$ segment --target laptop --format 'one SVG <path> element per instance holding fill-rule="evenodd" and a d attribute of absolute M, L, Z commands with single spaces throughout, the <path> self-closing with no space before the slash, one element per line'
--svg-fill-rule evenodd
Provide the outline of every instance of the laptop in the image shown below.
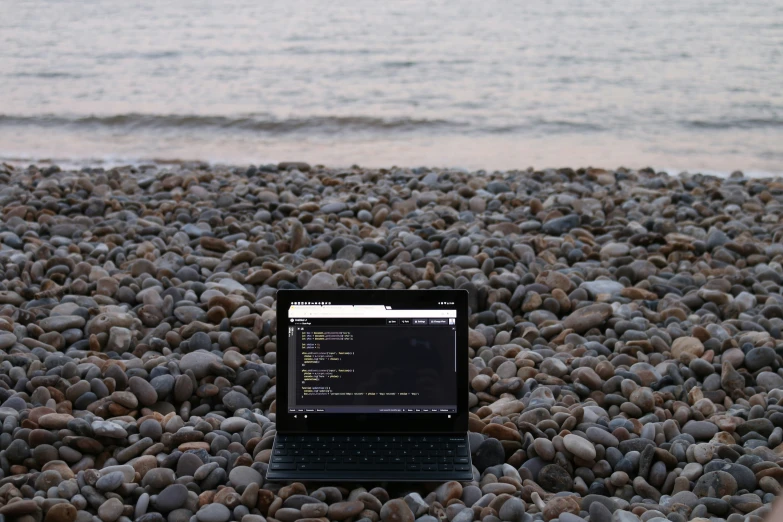
<path fill-rule="evenodd" d="M 411 481 L 469 481 L 473 478 L 468 439 L 468 315 L 467 290 L 280 290 L 277 294 L 277 363 L 276 434 L 266 478 L 271 481 L 340 480 Z"/>

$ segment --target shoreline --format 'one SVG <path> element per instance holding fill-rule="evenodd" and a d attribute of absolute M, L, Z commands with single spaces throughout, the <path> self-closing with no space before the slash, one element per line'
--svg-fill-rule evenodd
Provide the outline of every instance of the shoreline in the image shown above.
<path fill-rule="evenodd" d="M 54 522 L 222 522 L 293 522 L 301 519 L 376 522 L 501 522 L 582 522 L 671 520 L 764 518 L 783 481 L 783 179 L 701 175 L 673 176 L 651 170 L 557 169 L 474 174 L 464 170 L 329 168 L 297 162 L 247 167 L 185 162 L 181 164 L 76 169 L 0 166 L 0 414 L 2 418 L 0 515 Z M 281 288 L 339 288 L 464 288 L 470 295 L 469 428 L 475 480 L 460 484 L 274 484 L 264 480 L 275 433 L 276 333 L 275 292 Z"/>
<path fill-rule="evenodd" d="M 440 172 L 453 171 L 478 175 L 507 174 L 521 174 L 547 170 L 599 170 L 648 171 L 673 177 L 684 176 L 713 176 L 719 178 L 742 177 L 756 179 L 777 179 L 783 177 L 783 171 L 769 171 L 748 169 L 730 170 L 718 170 L 703 168 L 682 168 L 645 166 L 637 168 L 623 166 L 611 167 L 603 167 L 587 164 L 578 168 L 566 167 L 537 167 L 531 166 L 507 169 L 470 169 L 458 166 L 410 165 L 401 165 L 393 164 L 383 167 L 367 166 L 359 164 L 333 165 L 315 162 L 297 162 L 292 163 L 303 163 L 315 168 L 326 169 L 345 170 L 357 168 L 369 170 L 387 170 L 392 169 L 415 170 L 429 169 Z M 224 161 L 216 161 L 196 159 L 168 158 L 156 158 L 140 159 L 108 157 L 104 158 L 77 158 L 73 159 L 7 156 L 0 155 L 0 164 L 10 165 L 16 168 L 24 168 L 35 165 L 54 166 L 66 170 L 97 169 L 153 168 L 169 166 L 206 168 L 243 168 L 279 165 L 292 162 Z"/>

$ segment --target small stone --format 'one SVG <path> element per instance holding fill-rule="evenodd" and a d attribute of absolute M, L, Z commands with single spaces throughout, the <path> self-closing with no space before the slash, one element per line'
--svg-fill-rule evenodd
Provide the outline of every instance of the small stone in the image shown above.
<path fill-rule="evenodd" d="M 525 522 L 525 507 L 523 502 L 519 498 L 511 497 L 503 503 L 498 513 L 499 518 L 503 521 L 516 522 Z"/>
<path fill-rule="evenodd" d="M 415 518 L 411 510 L 403 499 L 398 498 L 387 501 L 382 507 L 380 514 L 381 520 L 384 522 L 414 522 Z M 205 522 L 212 522 L 210 521 L 202 521 Z"/>
<path fill-rule="evenodd" d="M 160 493 L 157 496 L 154 503 L 155 507 L 163 513 L 167 513 L 182 507 L 186 500 L 188 495 L 188 490 L 183 484 L 174 484 L 167 487 Z"/>
<path fill-rule="evenodd" d="M 46 513 L 45 522 L 75 522 L 77 515 L 77 510 L 71 503 L 59 503 L 50 507 L 48 512 Z"/>
<path fill-rule="evenodd" d="M 750 371 L 753 372 L 757 371 L 766 366 L 770 366 L 775 359 L 776 355 L 775 351 L 771 348 L 767 347 L 762 347 L 758 348 L 755 348 L 751 350 L 746 354 L 744 359 L 746 368 Z"/>
<path fill-rule="evenodd" d="M 501 443 L 497 439 L 491 438 L 486 438 L 478 447 L 473 458 L 473 465 L 481 472 L 488 467 L 504 463 L 505 458 L 505 451 Z"/>
<path fill-rule="evenodd" d="M 98 517 L 104 522 L 114 522 L 122 515 L 123 509 L 123 504 L 118 498 L 110 498 L 101 504 L 101 505 L 98 509 Z"/>
<path fill-rule="evenodd" d="M 320 272 L 313 275 L 303 289 L 307 290 L 333 290 L 339 287 L 336 280 L 333 275 L 326 272 Z"/>
<path fill-rule="evenodd" d="M 251 467 L 245 466 L 240 466 L 233 468 L 229 474 L 229 478 L 234 488 L 240 491 L 252 483 L 262 483 L 262 477 L 260 473 Z"/>
<path fill-rule="evenodd" d="M 138 403 L 144 406 L 152 406 L 157 402 L 158 398 L 157 393 L 150 383 L 143 378 L 136 376 L 129 378 L 129 385 L 131 392 L 133 392 L 138 399 Z"/>
<path fill-rule="evenodd" d="M 102 491 L 112 491 L 118 488 L 123 483 L 124 479 L 124 474 L 119 471 L 113 472 L 101 476 L 95 484 L 98 489 Z"/>
<path fill-rule="evenodd" d="M 722 497 L 736 493 L 738 488 L 737 483 L 733 476 L 723 471 L 714 471 L 705 474 L 700 478 L 693 489 L 693 493 L 699 497 Z"/>
<path fill-rule="evenodd" d="M 329 506 L 325 503 L 319 502 L 317 503 L 311 503 L 303 504 L 300 509 L 302 516 L 306 518 L 316 518 L 323 517 L 327 515 Z"/>
<path fill-rule="evenodd" d="M 543 224 L 542 231 L 543 233 L 549 235 L 560 236 L 579 226 L 580 222 L 579 216 L 574 214 L 570 214 L 566 216 L 552 219 Z"/>
<path fill-rule="evenodd" d="M 203 461 L 196 453 L 186 452 L 179 457 L 176 468 L 176 477 L 194 476 L 199 468 L 203 465 Z"/>
<path fill-rule="evenodd" d="M 756 383 L 764 389 L 770 391 L 777 389 L 783 388 L 783 377 L 775 373 L 771 372 L 762 372 L 757 375 L 756 379 Z"/>
<path fill-rule="evenodd" d="M 595 459 L 596 455 L 595 447 L 588 440 L 573 434 L 569 434 L 564 437 L 564 444 L 567 450 L 576 456 L 583 460 L 588 461 Z"/>
<path fill-rule="evenodd" d="M 246 408 L 251 408 L 252 404 L 251 400 L 245 395 L 239 392 L 235 391 L 231 391 L 223 397 L 223 404 L 231 411 L 235 411 L 239 409 Z"/>
<path fill-rule="evenodd" d="M 153 419 L 148 419 L 142 423 L 139 428 L 139 434 L 143 437 L 148 437 L 156 441 L 161 437 L 162 433 L 162 428 L 159 422 Z"/>
<path fill-rule="evenodd" d="M 40 511 L 38 504 L 33 500 L 17 500 L 19 501 L 12 502 L 0 507 L 0 515 L 11 517 L 16 517 L 36 513 Z"/>
<path fill-rule="evenodd" d="M 148 471 L 144 476 L 142 480 L 142 486 L 148 486 L 160 490 L 171 484 L 175 481 L 175 474 L 174 470 L 166 468 L 156 468 Z"/>
<path fill-rule="evenodd" d="M 701 357 L 704 352 L 704 346 L 700 340 L 694 337 L 681 337 L 673 341 L 671 349 L 672 357 L 679 360 L 685 353 L 693 357 Z"/>
<path fill-rule="evenodd" d="M 459 482 L 453 481 L 444 483 L 436 489 L 437 500 L 444 506 L 448 504 L 449 500 L 453 499 L 457 499 L 461 497 L 463 490 L 462 486 Z"/>
<path fill-rule="evenodd" d="M 595 298 L 600 295 L 605 294 L 609 295 L 618 294 L 624 289 L 624 285 L 616 281 L 604 280 L 596 280 L 582 283 L 580 287 L 586 289 L 589 295 Z"/>
<path fill-rule="evenodd" d="M 612 513 L 607 507 L 602 504 L 597 502 L 593 502 L 589 507 L 590 521 L 593 522 L 612 522 Z"/>
<path fill-rule="evenodd" d="M 231 339 L 235 346 L 236 346 L 245 352 L 255 349 L 258 343 L 259 339 L 252 331 L 245 328 L 234 328 L 231 333 Z"/>
<path fill-rule="evenodd" d="M 583 333 L 604 323 L 612 314 L 612 306 L 604 303 L 596 303 L 578 309 L 565 318 L 563 322 L 563 327 L 567 329 L 572 329 L 577 333 Z"/>
<path fill-rule="evenodd" d="M 72 416 L 67 414 L 52 413 L 44 415 L 39 418 L 38 423 L 41 428 L 53 430 L 65 429 L 70 421 L 74 419 Z"/>
<path fill-rule="evenodd" d="M 693 436 L 697 440 L 710 440 L 719 430 L 718 426 L 711 422 L 705 421 L 689 421 L 682 427 L 682 432 Z"/>
<path fill-rule="evenodd" d="M 549 521 L 558 518 L 563 513 L 579 514 L 580 506 L 575 496 L 557 496 L 548 501 L 543 511 L 544 520 Z"/>
<path fill-rule="evenodd" d="M 199 522 L 227 522 L 231 517 L 231 511 L 225 506 L 221 504 L 209 504 L 202 507 L 196 512 L 196 517 Z"/>
<path fill-rule="evenodd" d="M 364 504 L 359 501 L 344 501 L 333 504 L 328 507 L 328 516 L 330 520 L 343 520 L 354 516 L 360 513 L 364 508 Z"/>
<path fill-rule="evenodd" d="M 184 355 L 180 361 L 179 365 L 182 371 L 192 370 L 197 380 L 205 377 L 211 364 L 222 361 L 217 356 L 211 353 L 203 351 L 195 351 Z"/>
<path fill-rule="evenodd" d="M 556 464 L 550 464 L 542 468 L 539 472 L 537 482 L 544 490 L 555 493 L 563 491 L 571 491 L 573 484 L 573 480 L 570 474 L 562 467 Z"/>

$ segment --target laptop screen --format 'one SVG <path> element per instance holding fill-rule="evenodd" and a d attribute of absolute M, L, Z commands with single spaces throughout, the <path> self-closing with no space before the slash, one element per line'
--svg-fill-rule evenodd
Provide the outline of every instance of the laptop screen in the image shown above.
<path fill-rule="evenodd" d="M 454 302 L 441 302 L 422 308 L 406 308 L 399 305 L 333 304 L 326 302 L 293 302 L 289 308 L 288 385 L 288 412 L 299 417 L 341 413 L 441 414 L 450 416 L 457 412 L 457 309 Z"/>

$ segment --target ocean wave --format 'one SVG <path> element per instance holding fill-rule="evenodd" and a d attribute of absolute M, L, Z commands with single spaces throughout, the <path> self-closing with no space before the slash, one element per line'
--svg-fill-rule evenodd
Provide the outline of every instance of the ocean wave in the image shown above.
<path fill-rule="evenodd" d="M 9 77 L 20 78 L 30 78 L 53 79 L 78 79 L 90 76 L 76 72 L 54 71 L 20 71 L 22 72 L 10 73 L 8 75 Z"/>
<path fill-rule="evenodd" d="M 325 133 L 338 132 L 353 132 L 390 131 L 407 132 L 425 129 L 456 127 L 464 125 L 457 122 L 435 119 L 419 119 L 406 117 L 384 118 L 365 116 L 316 116 L 279 119 L 265 115 L 256 115 L 232 117 L 220 116 L 177 114 L 164 115 L 131 113 L 99 116 L 94 115 L 86 116 L 40 115 L 32 116 L 10 115 L 0 114 L 0 126 L 32 126 L 52 128 L 140 130 L 213 130 L 272 133 L 321 132 Z"/>
<path fill-rule="evenodd" d="M 525 132 L 569 133 L 570 132 L 600 132 L 608 129 L 601 124 L 580 121 L 564 120 L 553 120 L 537 119 L 532 121 L 524 123 L 507 125 L 500 125 L 487 128 L 488 132 L 495 134 L 507 134 Z"/>
<path fill-rule="evenodd" d="M 728 120 L 707 121 L 705 120 L 688 120 L 683 122 L 685 126 L 702 129 L 728 130 L 733 129 L 775 128 L 783 127 L 783 118 L 771 117 L 773 118 L 747 118 Z"/>

